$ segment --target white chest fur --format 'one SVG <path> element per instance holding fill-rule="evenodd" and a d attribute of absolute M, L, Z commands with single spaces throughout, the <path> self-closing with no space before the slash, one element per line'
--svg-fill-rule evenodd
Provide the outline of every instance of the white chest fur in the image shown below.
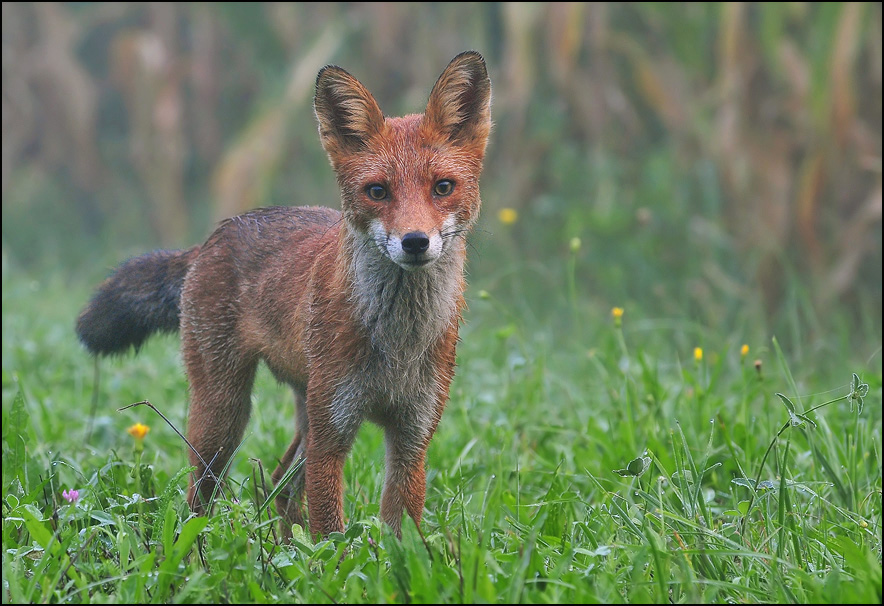
<path fill-rule="evenodd" d="M 351 275 L 354 317 L 368 336 L 370 350 L 336 386 L 332 417 L 335 426 L 343 433 L 354 433 L 365 418 L 382 424 L 394 417 L 400 429 L 415 433 L 415 438 L 425 438 L 433 424 L 439 388 L 435 363 L 428 354 L 457 319 L 458 303 L 462 286 L 463 260 L 462 242 L 457 242 L 429 267 L 409 272 L 395 264 L 370 241 L 355 247 Z"/>

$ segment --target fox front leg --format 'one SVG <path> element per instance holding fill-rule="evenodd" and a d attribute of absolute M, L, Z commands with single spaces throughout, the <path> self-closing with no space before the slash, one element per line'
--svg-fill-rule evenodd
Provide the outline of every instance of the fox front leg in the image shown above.
<path fill-rule="evenodd" d="M 428 439 L 416 445 L 402 439 L 402 432 L 390 429 L 386 431 L 386 447 L 385 478 L 380 511 L 381 518 L 401 540 L 403 511 L 406 511 L 419 529 L 425 500 L 426 486 L 425 464 Z"/>
<path fill-rule="evenodd" d="M 306 494 L 310 533 L 315 538 L 327 536 L 330 532 L 344 532 L 343 499 L 343 470 L 346 459 L 361 423 L 361 417 L 353 410 L 351 398 L 341 398 L 340 389 L 311 386 L 308 390 L 307 401 L 307 410 L 309 417 L 309 427 L 306 446 Z"/>
<path fill-rule="evenodd" d="M 389 419 L 384 423 L 386 455 L 385 460 L 385 478 L 380 511 L 382 519 L 400 539 L 403 512 L 407 512 L 419 530 L 426 496 L 426 477 L 425 466 L 428 447 L 440 420 L 448 394 L 446 381 L 440 391 L 428 399 L 435 402 L 427 408 L 418 404 L 401 410 L 395 419 Z M 416 394 L 409 402 L 418 403 L 427 400 Z"/>

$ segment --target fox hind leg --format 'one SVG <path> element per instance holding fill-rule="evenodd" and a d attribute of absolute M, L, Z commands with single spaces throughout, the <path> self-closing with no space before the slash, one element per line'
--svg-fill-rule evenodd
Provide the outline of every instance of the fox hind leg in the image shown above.
<path fill-rule="evenodd" d="M 296 406 L 296 431 L 293 441 L 279 463 L 272 475 L 274 485 L 278 484 L 286 474 L 293 463 L 299 466 L 287 485 L 276 498 L 277 511 L 281 518 L 280 522 L 282 533 L 284 539 L 291 538 L 291 526 L 295 524 L 305 527 L 303 504 L 305 485 L 305 456 L 308 428 L 306 405 L 306 393 L 302 388 L 293 387 Z"/>

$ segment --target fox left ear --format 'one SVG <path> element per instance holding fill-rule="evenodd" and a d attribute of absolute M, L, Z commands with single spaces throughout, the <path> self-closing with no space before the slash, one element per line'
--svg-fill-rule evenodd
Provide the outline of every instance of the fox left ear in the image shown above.
<path fill-rule="evenodd" d="M 433 131 L 445 134 L 449 140 L 456 145 L 471 147 L 478 147 L 479 154 L 483 155 L 491 127 L 490 109 L 491 97 L 491 85 L 483 56 L 476 51 L 468 51 L 458 55 L 450 62 L 437 81 L 430 95 L 424 118 L 424 125 Z"/>

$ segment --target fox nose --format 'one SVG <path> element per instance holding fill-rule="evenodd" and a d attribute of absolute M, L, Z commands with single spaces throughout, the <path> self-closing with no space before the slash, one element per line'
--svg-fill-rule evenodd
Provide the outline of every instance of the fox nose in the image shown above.
<path fill-rule="evenodd" d="M 421 254 L 427 251 L 429 247 L 430 241 L 427 235 L 424 232 L 416 231 L 414 232 L 410 232 L 404 235 L 401 240 L 402 249 L 407 253 L 416 255 Z"/>

